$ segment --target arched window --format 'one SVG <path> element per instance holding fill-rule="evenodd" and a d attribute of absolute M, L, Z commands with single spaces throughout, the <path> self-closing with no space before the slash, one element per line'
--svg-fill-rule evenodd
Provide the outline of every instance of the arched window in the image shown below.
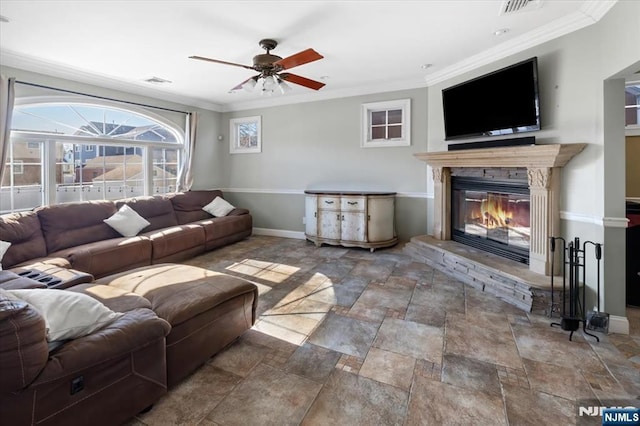
<path fill-rule="evenodd" d="M 0 195 L 1 213 L 31 209 L 41 205 L 87 200 L 114 199 L 174 192 L 184 141 L 184 130 L 164 117 L 145 110 L 124 107 L 106 102 L 90 103 L 49 98 L 44 101 L 25 100 L 16 104 L 13 113 L 10 151 L 7 157 Z"/>

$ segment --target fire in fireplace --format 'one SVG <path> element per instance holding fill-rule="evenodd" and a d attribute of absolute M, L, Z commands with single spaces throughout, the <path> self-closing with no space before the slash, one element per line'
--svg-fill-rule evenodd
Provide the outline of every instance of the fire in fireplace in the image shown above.
<path fill-rule="evenodd" d="M 528 186 L 526 182 L 515 181 L 503 182 L 488 179 L 463 177 L 452 177 L 452 239 L 456 241 L 524 263 L 528 264 L 531 232 L 530 221 L 530 199 Z"/>

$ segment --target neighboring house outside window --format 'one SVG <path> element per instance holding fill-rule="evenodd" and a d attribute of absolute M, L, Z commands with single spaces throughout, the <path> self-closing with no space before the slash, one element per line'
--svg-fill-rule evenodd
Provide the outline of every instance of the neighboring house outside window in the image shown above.
<path fill-rule="evenodd" d="M 4 165 L 6 169 L 0 190 L 0 213 L 25 210 L 43 205 L 77 201 L 104 199 L 117 199 L 134 196 L 159 194 L 175 192 L 177 175 L 183 148 L 184 131 L 161 116 L 138 109 L 124 108 L 108 103 L 81 103 L 70 101 L 16 103 L 13 114 L 10 150 Z M 15 172 L 21 168 L 21 175 Z"/>

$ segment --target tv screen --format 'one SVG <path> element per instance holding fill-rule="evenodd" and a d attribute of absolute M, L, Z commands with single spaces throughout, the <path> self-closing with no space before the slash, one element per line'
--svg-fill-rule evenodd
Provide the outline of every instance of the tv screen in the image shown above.
<path fill-rule="evenodd" d="M 470 137 L 503 135 L 540 130 L 539 103 L 537 77 L 537 58 L 535 57 L 446 89 L 442 90 L 445 128 L 445 139 L 450 140 Z"/>

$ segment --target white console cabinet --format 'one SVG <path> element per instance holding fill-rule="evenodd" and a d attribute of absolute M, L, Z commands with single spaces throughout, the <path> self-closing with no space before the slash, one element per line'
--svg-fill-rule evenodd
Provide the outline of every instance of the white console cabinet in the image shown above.
<path fill-rule="evenodd" d="M 395 230 L 395 192 L 322 191 L 316 190 L 307 190 L 305 200 L 305 234 L 307 239 L 320 246 L 324 243 L 343 246 L 368 248 L 373 252 L 375 248 L 391 246 L 397 244 L 397 236 Z"/>

